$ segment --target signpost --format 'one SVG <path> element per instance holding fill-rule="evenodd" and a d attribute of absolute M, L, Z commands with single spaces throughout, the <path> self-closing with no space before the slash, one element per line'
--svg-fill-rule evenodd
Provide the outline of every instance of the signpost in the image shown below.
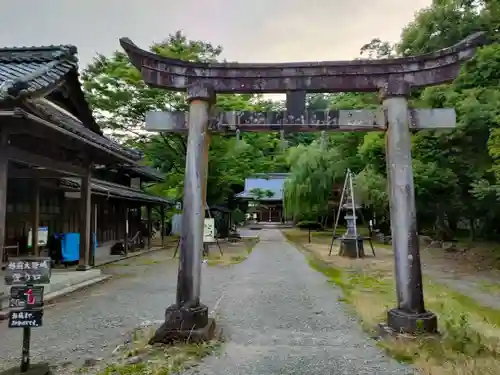
<path fill-rule="evenodd" d="M 10 311 L 8 324 L 9 328 L 23 328 L 23 335 L 21 367 L 9 370 L 5 374 L 18 374 L 48 375 L 50 372 L 48 364 L 42 364 L 34 366 L 30 366 L 30 350 L 31 328 L 42 327 L 43 318 L 43 302 L 44 288 L 41 284 L 46 284 L 50 282 L 51 272 L 51 259 L 47 257 L 31 257 L 27 258 L 10 258 L 6 268 L 5 285 L 11 285 L 9 297 L 9 305 Z"/>

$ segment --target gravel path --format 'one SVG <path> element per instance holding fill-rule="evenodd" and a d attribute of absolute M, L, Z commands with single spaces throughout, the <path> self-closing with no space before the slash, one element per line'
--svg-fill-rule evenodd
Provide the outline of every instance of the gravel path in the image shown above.
<path fill-rule="evenodd" d="M 208 357 L 193 373 L 208 375 L 230 374 L 234 375 L 309 374 L 378 374 L 414 374 L 413 370 L 385 357 L 372 341 L 366 338 L 355 319 L 349 316 L 343 303 L 338 301 L 342 294 L 338 289 L 328 284 L 323 276 L 310 268 L 301 253 L 285 240 L 279 230 L 263 230 L 260 235 L 261 240 L 252 253 L 248 260 L 231 268 L 217 311 L 226 333 L 230 338 L 221 357 Z"/>
<path fill-rule="evenodd" d="M 261 240 L 247 261 L 228 268 L 203 266 L 202 301 L 214 310 L 229 339 L 219 357 L 208 357 L 193 373 L 206 374 L 258 375 L 277 374 L 373 374 L 382 375 L 391 374 L 406 375 L 413 374 L 412 370 L 386 357 L 361 330 L 358 323 L 347 313 L 344 305 L 337 300 L 341 295 L 339 290 L 328 284 L 323 276 L 310 268 L 301 253 L 285 241 L 278 230 L 264 230 L 260 232 Z M 177 264 L 161 252 L 129 260 L 106 270 L 118 276 L 108 282 L 74 294 L 46 309 L 43 327 L 32 330 L 33 363 L 44 360 L 60 365 L 68 361 L 77 366 L 90 358 L 107 358 L 115 347 L 122 343 L 130 331 L 145 321 L 162 320 L 165 308 L 174 301 Z M 19 363 L 21 344 L 21 330 L 8 329 L 6 322 L 0 323 L 0 369 Z"/>

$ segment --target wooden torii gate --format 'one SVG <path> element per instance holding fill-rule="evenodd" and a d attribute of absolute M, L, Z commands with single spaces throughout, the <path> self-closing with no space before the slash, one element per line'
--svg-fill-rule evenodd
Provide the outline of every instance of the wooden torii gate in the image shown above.
<path fill-rule="evenodd" d="M 386 158 L 389 184 L 392 242 L 395 264 L 397 306 L 388 312 L 388 326 L 398 332 L 435 332 L 437 328 L 437 317 L 425 308 L 424 304 L 411 155 L 411 130 L 454 128 L 456 122 L 454 109 L 408 109 L 408 98 L 412 88 L 421 88 L 453 81 L 458 74 L 462 62 L 473 57 L 476 48 L 484 43 L 483 33 L 476 33 L 451 47 L 424 55 L 393 59 L 261 64 L 225 63 L 197 63 L 162 57 L 139 48 L 125 37 L 119 41 L 135 67 L 140 70 L 145 83 L 153 87 L 186 92 L 189 105 L 189 113 L 150 112 L 146 117 L 146 129 L 161 132 L 188 132 L 188 139 L 184 188 L 184 209 L 176 303 L 167 308 L 165 322 L 151 341 L 161 342 L 188 337 L 203 339 L 214 323 L 208 318 L 208 308 L 200 303 L 201 250 L 203 246 L 203 223 L 210 133 L 275 131 L 294 132 L 325 131 L 386 131 Z M 287 93 L 287 112 L 259 113 L 239 112 L 213 113 L 216 93 Z M 305 93 L 333 93 L 338 92 L 380 92 L 382 104 L 379 110 L 344 110 L 313 112 L 305 112 Z"/>

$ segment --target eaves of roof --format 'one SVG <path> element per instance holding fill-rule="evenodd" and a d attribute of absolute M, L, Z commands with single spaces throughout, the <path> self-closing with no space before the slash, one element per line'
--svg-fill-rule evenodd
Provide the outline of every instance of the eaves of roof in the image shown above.
<path fill-rule="evenodd" d="M 15 106 L 19 106 L 21 102 L 27 102 L 33 104 L 46 115 L 48 120 L 77 135 L 106 148 L 128 160 L 137 161 L 143 157 L 134 150 L 130 150 L 103 136 L 102 132 L 93 117 L 89 106 L 84 97 L 78 78 L 78 70 L 77 47 L 70 45 L 40 47 L 20 47 L 0 48 L 0 102 L 15 102 Z M 57 111 L 53 106 L 44 105 L 40 100 L 67 82 L 70 89 L 69 93 L 81 113 L 81 119 L 77 120 L 61 111 Z"/>

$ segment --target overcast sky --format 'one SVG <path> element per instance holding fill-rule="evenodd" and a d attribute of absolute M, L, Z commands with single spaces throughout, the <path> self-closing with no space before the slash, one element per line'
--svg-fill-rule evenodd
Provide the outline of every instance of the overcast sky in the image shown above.
<path fill-rule="evenodd" d="M 0 46 L 71 44 L 77 45 L 82 66 L 88 64 L 96 53 L 108 54 L 120 48 L 118 39 L 125 35 L 141 47 L 146 47 L 155 41 L 160 41 L 170 34 L 181 28 L 189 38 L 204 40 L 224 46 L 224 57 L 231 61 L 252 62 L 275 62 L 309 60 L 327 60 L 350 59 L 358 56 L 360 47 L 375 37 L 391 41 L 397 41 L 402 28 L 412 19 L 415 11 L 430 4 L 430 0 L 214 0 L 81 0 L 59 0 L 25 1 L 1 0 L 2 8 L 0 15 Z"/>

